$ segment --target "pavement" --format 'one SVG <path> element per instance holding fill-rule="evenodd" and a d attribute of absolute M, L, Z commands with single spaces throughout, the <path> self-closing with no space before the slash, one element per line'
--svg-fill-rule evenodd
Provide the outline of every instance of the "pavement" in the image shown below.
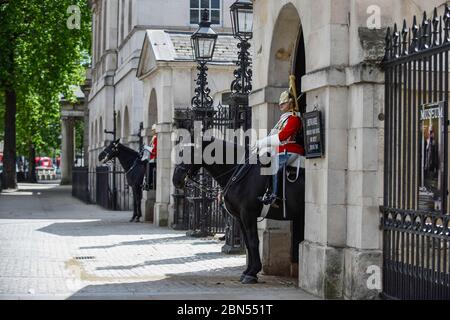
<path fill-rule="evenodd" d="M 246 255 L 227 255 L 220 252 L 224 243 L 216 238 L 194 238 L 186 236 L 185 232 L 156 226 L 146 223 L 129 223 L 130 211 L 109 211 L 95 205 L 87 205 L 71 196 L 71 187 L 48 182 L 44 184 L 20 184 L 17 190 L 0 192 L 0 299 L 156 299 L 185 300 L 208 299 L 306 300 L 317 299 L 297 287 L 297 279 L 264 275 L 260 275 L 258 284 L 244 286 L 238 281 L 246 263 Z"/>

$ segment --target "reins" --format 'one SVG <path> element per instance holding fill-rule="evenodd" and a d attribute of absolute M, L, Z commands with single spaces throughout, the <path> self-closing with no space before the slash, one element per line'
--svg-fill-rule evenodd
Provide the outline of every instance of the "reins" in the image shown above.
<path fill-rule="evenodd" d="M 246 162 L 250 160 L 253 157 L 257 154 L 252 154 L 247 158 L 245 158 L 245 153 L 240 162 L 244 161 L 242 166 L 238 164 L 237 166 L 230 169 L 215 177 L 215 181 L 216 180 L 232 172 L 233 172 L 222 191 L 220 191 L 221 187 L 219 186 L 215 188 L 210 187 L 206 186 L 199 181 L 193 178 L 188 174 L 185 179 L 191 181 L 197 189 L 212 195 L 220 195 L 219 202 L 223 202 L 225 196 L 233 182 L 237 181 L 237 178 L 242 171 L 246 166 Z"/>

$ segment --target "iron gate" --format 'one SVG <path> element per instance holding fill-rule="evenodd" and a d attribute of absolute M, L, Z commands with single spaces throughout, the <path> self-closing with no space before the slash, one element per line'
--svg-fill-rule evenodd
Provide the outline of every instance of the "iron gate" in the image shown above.
<path fill-rule="evenodd" d="M 412 28 L 408 28 L 405 20 L 400 31 L 395 24 L 392 32 L 388 29 L 386 39 L 386 52 L 383 64 L 385 71 L 385 138 L 384 203 L 382 207 L 383 251 L 383 295 L 388 298 L 403 299 L 450 299 L 450 223 L 448 193 L 448 113 L 450 26 L 450 7 L 446 6 L 444 16 L 439 17 L 436 8 L 432 19 L 428 19 L 425 13 L 420 26 L 414 16 Z"/>
<path fill-rule="evenodd" d="M 86 203 L 90 203 L 89 188 L 89 171 L 88 167 L 76 167 L 75 165 L 72 169 L 72 196 L 77 198 Z"/>
<path fill-rule="evenodd" d="M 175 229 L 189 230 L 188 234 L 192 236 L 197 236 L 201 237 L 221 233 L 226 233 L 226 247 L 223 251 L 231 253 L 243 250 L 243 244 L 240 227 L 235 218 L 231 216 L 220 206 L 217 195 L 212 194 L 208 194 L 201 190 L 192 182 L 187 182 L 184 191 L 178 190 L 173 196 L 175 203 Z M 214 137 L 225 140 L 230 139 L 227 135 L 227 129 L 243 128 L 244 130 L 249 128 L 251 112 L 246 107 L 227 106 L 223 106 L 219 103 L 209 115 L 207 119 L 202 119 L 206 127 L 213 129 Z M 187 129 L 192 132 L 193 128 L 193 121 L 197 118 L 192 109 L 176 109 L 174 119 L 177 127 Z M 202 181 L 203 184 L 213 189 L 219 186 L 217 182 L 212 179 L 205 170 L 201 169 L 195 179 L 197 181 Z"/>

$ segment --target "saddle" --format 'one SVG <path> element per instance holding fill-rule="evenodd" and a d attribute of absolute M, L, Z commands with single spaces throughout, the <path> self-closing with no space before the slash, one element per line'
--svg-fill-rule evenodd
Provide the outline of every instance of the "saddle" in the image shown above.
<path fill-rule="evenodd" d="M 278 169 L 277 173 L 278 177 L 278 182 L 281 186 L 279 184 L 277 195 L 276 193 L 277 199 L 274 203 L 264 205 L 262 210 L 261 217 L 265 218 L 267 215 L 271 207 L 277 208 L 281 205 L 283 208 L 283 215 L 286 219 L 285 202 L 286 198 L 285 194 L 286 190 L 286 181 L 291 183 L 295 183 L 298 179 L 300 175 L 300 170 L 305 168 L 305 157 L 298 154 L 291 154 L 291 155 L 285 166 Z M 267 189 L 271 187 L 271 179 L 268 179 Z"/>
<path fill-rule="evenodd" d="M 305 157 L 298 154 L 292 154 L 286 164 L 286 175 L 288 179 L 289 182 L 295 182 L 298 178 L 300 173 L 300 169 L 304 169 L 305 167 Z M 294 181 L 290 180 L 290 177 L 293 175 L 291 174 L 295 174 Z M 283 168 L 278 169 L 283 171 Z"/>

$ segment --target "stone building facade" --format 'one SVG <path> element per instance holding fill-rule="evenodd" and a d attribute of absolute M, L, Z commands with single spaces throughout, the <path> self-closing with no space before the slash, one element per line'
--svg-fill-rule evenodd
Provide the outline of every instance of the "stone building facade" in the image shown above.
<path fill-rule="evenodd" d="M 259 224 L 264 272 L 275 274 L 295 273 L 298 267 L 299 287 L 320 297 L 356 299 L 375 298 L 380 290 L 367 285 L 371 270 L 376 270 L 382 266 L 382 238 L 379 208 L 383 199 L 383 174 L 384 124 L 382 120 L 384 111 L 384 75 L 379 63 L 383 57 L 386 27 L 401 22 L 406 18 L 409 26 L 414 15 L 422 16 L 425 10 L 430 16 L 434 7 L 442 8 L 444 1 L 332 0 L 309 1 L 305 0 L 254 0 L 254 89 L 250 97 L 250 104 L 252 108 L 253 128 L 271 128 L 279 115 L 276 106 L 279 93 L 288 87 L 288 74 L 295 74 L 300 81 L 298 85 L 306 95 L 307 112 L 316 108 L 322 111 L 325 142 L 325 153 L 322 158 L 306 160 L 305 220 L 304 230 L 292 230 L 291 224 L 269 221 Z M 298 265 L 292 262 L 292 236 L 298 231 L 304 239 L 300 242 Z"/>
<path fill-rule="evenodd" d="M 382 263 L 382 238 L 379 208 L 383 201 L 384 103 L 384 74 L 379 64 L 384 54 L 384 39 L 387 27 L 406 19 L 410 26 L 413 15 L 430 14 L 435 6 L 442 11 L 443 0 L 315 0 L 254 0 L 253 75 L 253 90 L 249 99 L 252 110 L 252 128 L 257 129 L 271 128 L 279 117 L 277 106 L 279 94 L 289 86 L 289 74 L 295 74 L 298 80 L 298 89 L 306 94 L 305 101 L 307 112 L 316 108 L 322 112 L 325 144 L 325 152 L 323 158 L 306 160 L 305 226 L 293 227 L 292 223 L 265 220 L 259 224 L 261 254 L 264 272 L 268 274 L 297 275 L 301 288 L 320 297 L 355 299 L 375 298 L 381 289 L 368 286 L 370 270 L 380 270 Z M 139 123 L 143 122 L 143 134 L 148 142 L 151 125 L 155 123 L 159 137 L 157 187 L 154 201 L 149 194 L 145 195 L 143 206 L 157 225 L 170 225 L 173 220 L 172 187 L 170 180 L 173 168 L 170 160 L 173 108 L 188 106 L 193 95 L 196 66 L 189 52 L 189 36 L 198 26 L 193 21 L 197 12 L 186 0 L 98 0 L 92 2 L 93 24 L 92 88 L 89 98 L 89 165 L 94 168 L 99 151 L 110 138 L 103 133 L 104 129 L 112 130 L 114 108 L 118 112 L 117 127 L 122 142 L 136 149 Z M 234 0 L 210 1 L 209 6 L 219 4 L 219 24 L 212 26 L 219 34 L 218 47 L 223 50 L 209 66 L 209 81 L 215 101 L 219 103 L 222 94 L 228 92 L 234 66 L 232 53 L 235 46 L 230 35 L 229 7 Z"/>
<path fill-rule="evenodd" d="M 92 58 L 92 87 L 89 97 L 89 166 L 92 171 L 98 164 L 97 157 L 107 142 L 112 141 L 112 135 L 103 133 L 105 129 L 111 131 L 113 127 L 113 110 L 117 112 L 116 122 L 117 136 L 122 143 L 136 150 L 139 148 L 139 133 L 143 134 L 144 142 L 149 142 L 152 124 L 156 124 L 159 139 L 158 150 L 156 191 L 144 192 L 144 199 L 142 205 L 146 220 L 152 220 L 159 225 L 168 225 L 173 219 L 173 210 L 171 206 L 171 173 L 170 158 L 173 111 L 175 107 L 188 107 L 194 92 L 196 69 L 190 46 L 190 35 L 197 29 L 201 10 L 205 8 L 209 9 L 213 28 L 220 36 L 218 47 L 222 46 L 224 50 L 217 50 L 209 76 L 211 94 L 219 103 L 222 92 L 228 92 L 232 78 L 232 67 L 236 58 L 236 44 L 231 36 L 231 24 L 228 7 L 235 1 L 229 0 L 188 1 L 184 0 L 91 0 L 93 33 Z M 141 121 L 144 129 L 140 132 Z M 138 73 L 138 66 L 142 67 Z"/>

